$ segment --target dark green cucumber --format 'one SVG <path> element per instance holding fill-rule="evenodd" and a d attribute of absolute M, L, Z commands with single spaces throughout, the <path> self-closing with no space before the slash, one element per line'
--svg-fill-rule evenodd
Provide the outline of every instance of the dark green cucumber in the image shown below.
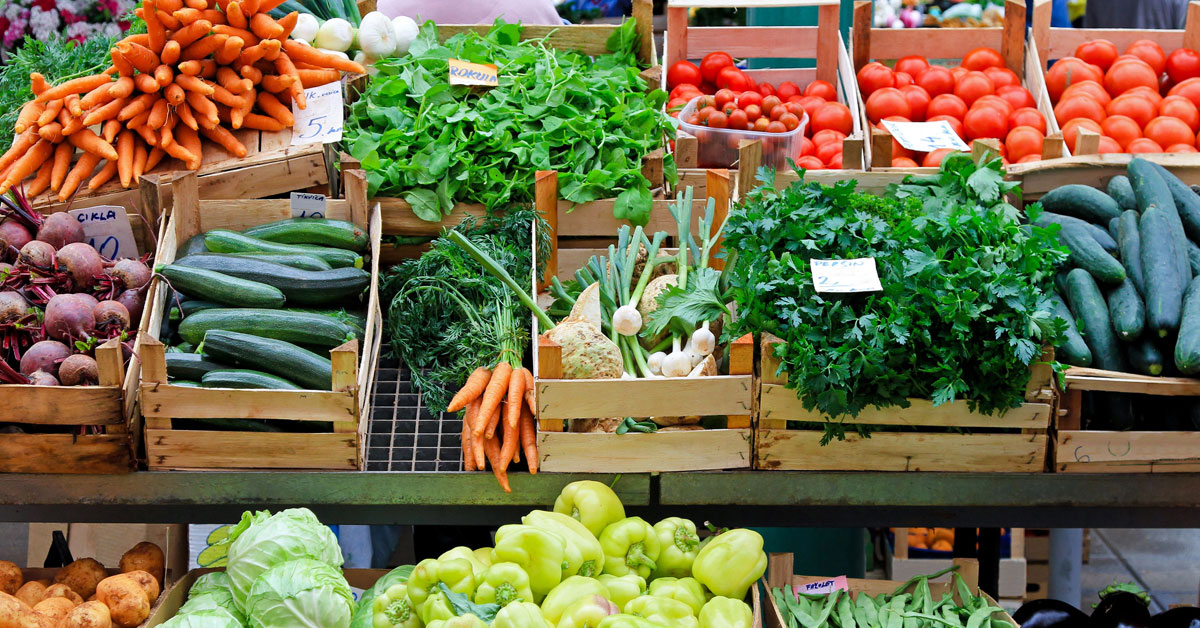
<path fill-rule="evenodd" d="M 1186 292 L 1183 303 L 1182 321 L 1179 329 L 1179 333 L 1174 352 L 1174 361 L 1176 366 L 1183 374 L 1192 375 L 1200 373 L 1200 276 L 1191 282 Z"/>
<path fill-rule="evenodd" d="M 327 315 L 291 312 L 284 310 L 240 308 L 221 308 L 205 310 L 187 317 L 179 324 L 178 333 L 184 340 L 194 343 L 202 342 L 207 331 L 216 329 L 243 333 L 300 344 L 331 348 L 336 347 L 357 336 L 355 329 L 351 326 Z"/>
<path fill-rule="evenodd" d="M 205 244 L 204 234 L 198 234 L 189 238 L 176 252 L 176 259 L 184 257 L 188 255 L 205 252 L 208 250 Z"/>
<path fill-rule="evenodd" d="M 1061 297 L 1055 294 L 1050 297 L 1054 304 L 1056 316 L 1066 321 L 1067 329 L 1064 335 L 1064 342 L 1057 350 L 1064 362 L 1073 366 L 1086 367 L 1091 366 L 1092 360 L 1092 354 L 1085 341 L 1079 332 L 1073 315 Z"/>
<path fill-rule="evenodd" d="M 256 259 L 251 259 L 219 254 L 194 255 L 179 261 L 180 264 L 191 268 L 202 269 L 272 286 L 282 291 L 289 304 L 304 305 L 319 305 L 337 302 L 361 294 L 371 282 L 369 272 L 358 268 L 346 267 L 320 271 L 308 271 Z"/>
<path fill-rule="evenodd" d="M 1176 176 L 1160 164 L 1148 162 L 1157 170 L 1169 189 L 1173 199 L 1185 233 L 1191 240 L 1200 240 L 1200 198 L 1185 184 Z"/>
<path fill-rule="evenodd" d="M 1131 210 L 1136 209 L 1137 205 L 1135 196 L 1129 180 L 1125 175 L 1117 175 L 1110 179 L 1107 185 L 1107 194 L 1116 201 L 1119 206 L 1124 210 Z"/>
<path fill-rule="evenodd" d="M 1135 157 L 1130 160 L 1127 170 L 1138 202 L 1138 209 L 1143 213 L 1151 206 L 1159 207 L 1170 221 L 1173 249 L 1158 249 L 1159 253 L 1172 255 L 1185 287 L 1192 276 L 1186 256 L 1186 246 L 1187 238 L 1169 185 L 1154 164 L 1142 158 Z"/>
<path fill-rule="evenodd" d="M 1086 229 L 1105 251 L 1112 253 L 1118 252 L 1118 243 L 1108 231 L 1099 226 L 1080 219 L 1051 212 L 1043 212 L 1035 223 L 1039 226 L 1046 226 L 1050 224 L 1058 224 L 1064 226 L 1070 224 L 1080 226 Z"/>
<path fill-rule="evenodd" d="M 1158 376 L 1163 373 L 1165 357 L 1153 339 L 1143 338 L 1127 345 L 1127 352 L 1130 364 L 1134 371 L 1146 375 Z"/>
<path fill-rule="evenodd" d="M 1142 213 L 1139 223 L 1139 232 L 1141 240 L 1141 258 L 1145 288 L 1146 328 L 1159 337 L 1165 337 L 1179 328 L 1183 295 L 1187 281 L 1179 272 L 1177 260 L 1173 253 L 1174 246 L 1171 221 L 1165 210 L 1157 206 L 1151 206 Z"/>
<path fill-rule="evenodd" d="M 1118 284 L 1125 280 L 1126 274 L 1124 267 L 1096 241 L 1086 229 L 1074 224 L 1063 225 L 1059 234 L 1059 240 L 1069 249 L 1071 263 L 1075 266 L 1088 271 L 1099 281 L 1108 284 Z"/>
<path fill-rule="evenodd" d="M 1055 287 L 1059 295 L 1067 295 L 1067 278 L 1070 268 L 1066 265 L 1057 268 L 1054 278 Z"/>
<path fill-rule="evenodd" d="M 195 353 L 196 345 L 191 343 L 185 342 L 180 344 L 173 347 L 181 352 L 188 353 Z"/>
<path fill-rule="evenodd" d="M 1105 225 L 1113 218 L 1119 217 L 1121 209 L 1115 200 L 1100 190 L 1081 184 L 1069 184 L 1054 189 L 1042 196 L 1040 200 L 1045 210 Z"/>
<path fill-rule="evenodd" d="M 1128 278 L 1118 286 L 1109 292 L 1107 299 L 1110 319 L 1112 323 L 1113 331 L 1120 340 L 1129 341 L 1136 339 L 1142 334 L 1145 322 L 1145 309 L 1142 300 L 1132 282 Z M 180 335 L 186 339 L 183 335 L 183 322 L 180 326 Z"/>
<path fill-rule="evenodd" d="M 220 253 L 272 252 L 313 255 L 325 261 L 333 268 L 352 267 L 362 268 L 363 258 L 356 253 L 342 249 L 308 245 L 296 245 L 271 242 L 229 230 L 218 229 L 205 233 L 205 244 L 210 252 Z"/>
<path fill-rule="evenodd" d="M 177 380 L 172 382 L 171 380 L 170 385 L 174 386 L 189 387 L 201 387 L 201 384 L 199 382 L 186 380 Z"/>
<path fill-rule="evenodd" d="M 1119 224 L 1120 218 L 1113 218 L 1108 224 L 1106 233 L 1115 241 L 1119 232 Z M 1112 253 L 1116 253 L 1119 249 L 1105 249 Z"/>
<path fill-rule="evenodd" d="M 1188 249 L 1187 253 L 1193 277 L 1200 277 L 1200 246 L 1198 246 L 1190 240 L 1187 244 Z"/>
<path fill-rule="evenodd" d="M 173 319 L 170 315 L 170 304 L 174 303 L 177 293 L 168 285 L 164 282 L 162 286 L 164 293 L 167 312 L 162 318 L 160 325 L 158 336 L 158 340 L 167 345 L 174 344 L 174 332 L 177 319 Z"/>
<path fill-rule="evenodd" d="M 285 301 L 284 294 L 278 287 L 190 265 L 183 265 L 185 261 L 198 258 L 200 256 L 190 256 L 174 264 L 168 265 L 159 271 L 175 289 L 187 294 L 230 306 L 247 307 L 277 308 L 282 307 Z"/>
<path fill-rule="evenodd" d="M 1144 276 L 1142 268 L 1140 238 L 1138 223 L 1140 216 L 1135 210 L 1126 210 L 1118 221 L 1118 231 L 1117 238 L 1122 265 L 1124 266 L 1128 277 L 1133 283 L 1139 294 L 1145 295 Z"/>
<path fill-rule="evenodd" d="M 235 332 L 213 330 L 206 333 L 203 348 L 204 354 L 214 359 L 234 365 L 262 371 L 286 378 L 310 390 L 330 390 L 332 386 L 332 369 L 331 360 L 289 342 Z"/>
<path fill-rule="evenodd" d="M 167 373 L 172 380 L 176 379 L 194 381 L 200 381 L 205 374 L 214 370 L 230 368 L 228 366 L 195 353 L 165 353 Z"/>
<path fill-rule="evenodd" d="M 1081 334 L 1092 353 L 1094 366 L 1106 370 L 1121 371 L 1123 367 L 1123 358 L 1113 332 L 1107 306 L 1102 294 L 1091 274 L 1082 269 L 1073 269 L 1068 276 L 1068 296 L 1071 310 L 1077 317 Z"/>
<path fill-rule="evenodd" d="M 301 390 L 301 387 L 284 378 L 259 371 L 246 369 L 224 369 L 211 371 L 203 376 L 202 383 L 203 387 L 210 388 L 265 389 L 286 389 Z"/>
<path fill-rule="evenodd" d="M 309 254 L 282 253 L 276 252 L 259 252 L 257 253 L 230 253 L 229 255 L 271 262 L 305 270 L 328 270 L 333 267 L 319 257 Z"/>
<path fill-rule="evenodd" d="M 244 234 L 267 241 L 288 244 L 307 244 L 339 248 L 364 253 L 369 245 L 367 232 L 353 223 L 341 220 L 302 218 L 293 218 L 257 226 L 244 230 Z"/>
<path fill-rule="evenodd" d="M 198 299 L 191 299 L 181 302 L 180 310 L 184 318 L 198 312 L 208 309 L 220 308 L 225 306 L 215 302 Z"/>

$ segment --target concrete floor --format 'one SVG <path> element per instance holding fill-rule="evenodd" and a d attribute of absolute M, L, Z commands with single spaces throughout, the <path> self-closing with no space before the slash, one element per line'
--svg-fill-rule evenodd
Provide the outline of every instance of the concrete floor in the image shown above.
<path fill-rule="evenodd" d="M 1090 563 L 1083 565 L 1081 583 L 1083 598 L 1081 608 L 1090 612 L 1091 605 L 1098 601 L 1098 592 L 1114 581 L 1133 582 L 1149 592 L 1152 600 L 1151 613 L 1161 612 L 1174 604 L 1197 605 L 1200 589 L 1200 530 L 1126 529 L 1092 529 Z"/>

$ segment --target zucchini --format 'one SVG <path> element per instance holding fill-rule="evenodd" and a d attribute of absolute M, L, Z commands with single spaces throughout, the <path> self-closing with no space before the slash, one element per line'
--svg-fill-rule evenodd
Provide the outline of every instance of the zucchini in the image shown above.
<path fill-rule="evenodd" d="M 1066 246 L 1069 251 L 1072 264 L 1091 273 L 1097 280 L 1107 284 L 1119 284 L 1126 279 L 1126 273 L 1122 264 L 1102 248 L 1086 229 L 1074 224 L 1063 225 L 1059 234 L 1061 242 Z"/>
<path fill-rule="evenodd" d="M 1185 288 L 1191 277 L 1191 271 L 1186 256 L 1186 244 L 1187 238 L 1170 188 L 1161 174 L 1152 163 L 1134 156 L 1130 161 L 1127 169 L 1138 202 L 1139 210 L 1143 213 L 1152 205 L 1161 208 L 1170 222 L 1173 249 L 1157 249 L 1161 253 L 1172 255 L 1179 273 L 1183 278 L 1183 284 Z"/>
<path fill-rule="evenodd" d="M 365 313 L 361 313 L 357 311 L 349 311 L 344 308 L 317 308 L 289 307 L 285 311 L 317 314 L 328 316 L 340 321 L 348 324 L 361 331 L 365 329 L 367 317 Z"/>
<path fill-rule="evenodd" d="M 205 374 L 212 370 L 225 369 L 230 367 L 195 353 L 166 353 L 165 357 L 168 377 L 173 380 L 178 379 L 188 381 L 200 381 Z"/>
<path fill-rule="evenodd" d="M 1054 304 L 1054 314 L 1067 322 L 1067 328 L 1064 334 L 1064 342 L 1058 349 L 1060 355 L 1066 363 L 1074 366 L 1087 367 L 1092 364 L 1092 353 L 1078 330 L 1074 316 L 1059 295 L 1051 294 L 1051 300 Z"/>
<path fill-rule="evenodd" d="M 270 242 L 230 230 L 218 229 L 205 233 L 205 243 L 209 251 L 217 253 L 272 252 L 313 255 L 323 260 L 334 268 L 363 266 L 363 258 L 354 252 L 335 248 L 307 245 L 295 245 Z"/>
<path fill-rule="evenodd" d="M 1182 321 L 1178 338 L 1175 345 L 1174 354 L 1174 361 L 1176 366 L 1183 374 L 1192 375 L 1200 373 L 1200 277 L 1192 281 L 1186 292 L 1183 303 Z"/>
<path fill-rule="evenodd" d="M 361 253 L 366 251 L 369 243 L 367 231 L 348 221 L 326 219 L 292 218 L 257 226 L 243 230 L 244 234 L 267 241 L 288 244 L 310 244 L 345 249 Z"/>
<path fill-rule="evenodd" d="M 204 234 L 196 234 L 189 238 L 182 247 L 178 248 L 176 252 L 176 260 L 193 254 L 205 252 L 208 250 L 205 244 Z"/>
<path fill-rule="evenodd" d="M 1126 210 L 1119 219 L 1117 238 L 1121 260 L 1128 276 L 1140 294 L 1145 295 L 1144 277 L 1142 268 L 1139 226 L 1139 214 L 1134 210 Z"/>
<path fill-rule="evenodd" d="M 303 270 L 265 261 L 218 254 L 190 256 L 179 263 L 190 268 L 201 269 L 271 286 L 280 290 L 289 304 L 318 305 L 340 301 L 360 294 L 370 283 L 369 272 L 358 268 L 346 267 L 320 271 Z"/>
<path fill-rule="evenodd" d="M 274 308 L 282 307 L 285 301 L 284 293 L 277 287 L 254 281 L 241 278 L 202 268 L 181 264 L 186 260 L 199 258 L 197 255 L 182 259 L 180 264 L 170 264 L 160 270 L 161 274 L 168 279 L 175 288 L 185 293 L 230 306 Z"/>
<path fill-rule="evenodd" d="M 1187 254 L 1193 277 L 1200 277 L 1200 246 L 1198 246 L 1190 240 L 1187 244 L 1188 249 Z"/>
<path fill-rule="evenodd" d="M 204 310 L 223 307 L 220 303 L 198 299 L 189 299 L 182 302 L 180 308 L 181 316 L 186 317 Z"/>
<path fill-rule="evenodd" d="M 1186 235 L 1193 240 L 1200 240 L 1200 198 L 1185 184 L 1176 176 L 1160 164 L 1147 162 L 1157 170 L 1169 190 L 1173 199 L 1184 230 Z"/>
<path fill-rule="evenodd" d="M 283 378 L 259 371 L 244 369 L 223 369 L 211 371 L 203 376 L 202 386 L 208 388 L 263 389 L 282 389 L 301 390 L 299 386 Z"/>
<path fill-rule="evenodd" d="M 1159 337 L 1165 337 L 1179 328 L 1183 295 L 1187 281 L 1179 274 L 1177 259 L 1173 254 L 1172 226 L 1166 211 L 1162 207 L 1151 206 L 1142 213 L 1139 223 L 1139 232 L 1141 240 L 1141 257 L 1145 288 L 1146 327 Z"/>
<path fill-rule="evenodd" d="M 1119 224 L 1120 218 L 1115 218 L 1108 223 L 1108 224 L 1106 233 L 1115 241 L 1118 236 L 1119 230 Z M 1106 246 L 1106 250 L 1112 253 L 1116 253 L 1120 249 L 1108 249 Z"/>
<path fill-rule="evenodd" d="M 294 344 L 284 341 L 235 332 L 212 330 L 205 334 L 203 350 L 205 355 L 233 365 L 251 368 L 284 377 L 310 390 L 332 390 L 332 366 L 330 360 Z"/>
<path fill-rule="evenodd" d="M 176 320 L 173 320 L 170 315 L 170 308 L 168 307 L 167 315 L 163 316 L 160 325 L 158 332 L 158 338 L 163 344 L 168 345 L 174 344 L 173 339 Z M 162 286 L 164 290 L 165 300 L 167 304 L 174 302 L 174 298 L 177 293 L 168 285 L 164 282 Z"/>
<path fill-rule="evenodd" d="M 1121 371 L 1123 367 L 1123 359 L 1113 332 L 1106 303 L 1092 275 L 1083 269 L 1073 269 L 1068 276 L 1068 296 L 1071 310 L 1078 318 L 1080 332 L 1093 355 L 1093 366 L 1106 370 Z"/>
<path fill-rule="evenodd" d="M 322 259 L 310 254 L 303 254 L 272 252 L 259 252 L 257 253 L 231 253 L 226 255 L 267 261 L 305 270 L 328 270 L 333 267 Z"/>
<path fill-rule="evenodd" d="M 196 347 L 194 344 L 185 342 L 172 347 L 180 352 L 189 353 L 195 353 Z"/>
<path fill-rule="evenodd" d="M 1142 300 L 1131 280 L 1127 279 L 1108 293 L 1108 309 L 1114 332 L 1119 339 L 1126 341 L 1134 340 L 1142 334 L 1145 322 L 1145 310 Z M 180 336 L 186 338 L 183 334 L 183 322 L 179 329 Z"/>
<path fill-rule="evenodd" d="M 189 387 L 201 387 L 201 384 L 199 382 L 186 380 L 178 380 L 176 381 L 171 381 L 170 385 L 174 386 Z"/>
<path fill-rule="evenodd" d="M 1054 189 L 1042 196 L 1040 200 L 1045 210 L 1105 225 L 1113 218 L 1119 217 L 1121 208 L 1113 198 L 1097 189 L 1081 184 L 1069 184 Z"/>
<path fill-rule="evenodd" d="M 1126 345 L 1130 364 L 1134 371 L 1147 375 L 1157 376 L 1163 374 L 1164 362 L 1165 358 L 1153 339 L 1145 338 Z"/>
<path fill-rule="evenodd" d="M 357 333 L 352 326 L 326 315 L 292 312 L 281 310 L 238 308 L 220 308 L 204 310 L 184 319 L 179 326 L 178 333 L 184 340 L 197 344 L 203 340 L 206 332 L 213 329 L 243 333 L 300 344 L 331 348 L 336 347 L 355 337 Z"/>
<path fill-rule="evenodd" d="M 1119 206 L 1124 210 L 1133 210 L 1137 208 L 1136 199 L 1129 178 L 1124 175 L 1117 175 L 1110 179 L 1107 185 L 1107 194 L 1116 201 Z"/>
<path fill-rule="evenodd" d="M 1118 243 L 1108 231 L 1096 225 L 1074 217 L 1044 211 L 1038 218 L 1035 224 L 1042 227 L 1052 224 L 1063 226 L 1070 224 L 1084 227 L 1088 232 L 1104 250 L 1110 253 L 1116 253 L 1118 249 Z"/>

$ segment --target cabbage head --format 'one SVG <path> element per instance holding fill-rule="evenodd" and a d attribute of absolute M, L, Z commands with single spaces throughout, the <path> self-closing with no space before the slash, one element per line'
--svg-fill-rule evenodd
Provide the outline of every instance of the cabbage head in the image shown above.
<path fill-rule="evenodd" d="M 216 591 L 229 591 L 229 582 L 227 574 L 223 571 L 215 571 L 199 576 L 189 590 L 188 595 L 189 599 Z"/>
<path fill-rule="evenodd" d="M 184 614 L 198 611 L 219 609 L 227 612 L 234 616 L 240 623 L 244 623 L 245 617 L 234 601 L 228 589 L 214 590 L 202 594 L 190 596 L 186 603 L 180 608 L 177 614 Z"/>
<path fill-rule="evenodd" d="M 184 614 L 183 609 L 174 617 L 161 624 L 161 628 L 243 628 L 243 623 L 232 614 L 221 608 L 197 610 Z"/>
<path fill-rule="evenodd" d="M 330 566 L 342 577 L 337 569 L 344 561 L 336 537 L 328 527 L 322 524 L 309 509 L 301 508 L 281 511 L 265 518 L 254 515 L 254 520 L 244 529 L 239 525 L 228 551 L 228 563 L 226 569 L 233 597 L 239 608 L 246 612 L 247 598 L 255 581 L 261 574 L 282 563 L 303 558 L 315 560 Z M 249 513 L 243 516 L 244 523 Z"/>
<path fill-rule="evenodd" d="M 317 560 L 304 558 L 277 564 L 263 573 L 255 580 L 247 598 L 245 608 L 249 627 L 254 628 L 348 628 L 355 605 L 352 590 L 339 569 Z"/>

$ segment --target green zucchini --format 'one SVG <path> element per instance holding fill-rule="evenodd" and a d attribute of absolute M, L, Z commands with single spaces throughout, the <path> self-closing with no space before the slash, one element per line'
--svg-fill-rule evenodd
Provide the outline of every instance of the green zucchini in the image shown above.
<path fill-rule="evenodd" d="M 251 368 L 284 377 L 310 390 L 332 390 L 332 361 L 289 342 L 235 332 L 212 330 L 206 333 L 203 348 L 204 354 L 213 358 L 236 366 Z"/>
<path fill-rule="evenodd" d="M 191 256 L 182 260 L 177 264 L 172 264 L 162 268 L 159 272 L 170 281 L 175 289 L 185 293 L 229 306 L 275 308 L 282 307 L 285 301 L 284 293 L 277 287 L 181 263 L 200 256 Z"/>
<path fill-rule="evenodd" d="M 353 327 L 329 316 L 319 314 L 299 313 L 280 310 L 241 308 L 220 308 L 204 310 L 182 320 L 177 332 L 184 340 L 197 344 L 203 340 L 206 332 L 213 329 L 243 333 L 300 344 L 331 348 L 339 346 L 357 335 Z"/>
<path fill-rule="evenodd" d="M 285 311 L 316 314 L 327 316 L 348 324 L 361 331 L 365 329 L 367 319 L 366 314 L 358 311 L 351 311 L 344 308 L 318 308 L 286 307 Z"/>
<path fill-rule="evenodd" d="M 1126 276 L 1125 270 L 1121 263 L 1105 250 L 1101 246 L 1086 229 L 1074 224 L 1063 225 L 1059 234 L 1060 240 L 1067 248 L 1070 254 L 1070 260 L 1074 266 L 1088 271 L 1099 281 L 1108 284 L 1118 284 L 1125 280 Z"/>
<path fill-rule="evenodd" d="M 213 370 L 230 368 L 228 366 L 195 353 L 166 353 L 165 357 L 168 377 L 173 380 L 178 379 L 188 381 L 200 381 L 205 373 Z"/>
<path fill-rule="evenodd" d="M 196 234 L 189 238 L 176 252 L 176 260 L 189 255 L 205 252 L 208 250 L 205 244 L 204 234 Z"/>
<path fill-rule="evenodd" d="M 1050 224 L 1058 224 L 1062 226 L 1070 224 L 1084 227 L 1088 232 L 1104 250 L 1110 253 L 1115 253 L 1119 250 L 1115 237 L 1106 230 L 1095 224 L 1073 217 L 1044 211 L 1038 218 L 1035 224 L 1044 227 Z"/>
<path fill-rule="evenodd" d="M 1134 371 L 1142 374 L 1156 376 L 1161 375 L 1163 371 L 1165 358 L 1153 339 L 1143 338 L 1127 345 L 1127 351 L 1130 364 Z"/>
<path fill-rule="evenodd" d="M 181 352 L 188 353 L 195 353 L 196 345 L 191 343 L 185 342 L 180 344 L 172 348 L 174 348 Z"/>
<path fill-rule="evenodd" d="M 1092 362 L 1092 354 L 1086 343 L 1079 332 L 1073 315 L 1063 300 L 1056 294 L 1052 294 L 1051 298 L 1055 308 L 1054 312 L 1056 316 L 1066 321 L 1067 325 L 1063 344 L 1057 349 L 1064 362 L 1073 366 L 1086 367 L 1090 366 Z"/>
<path fill-rule="evenodd" d="M 1123 367 L 1123 359 L 1113 332 L 1107 306 L 1103 297 L 1092 275 L 1083 269 L 1073 269 L 1068 276 L 1068 296 L 1071 311 L 1077 316 L 1081 334 L 1092 353 L 1094 366 L 1106 370 L 1121 371 Z"/>
<path fill-rule="evenodd" d="M 1200 277 L 1200 246 L 1197 246 L 1194 242 L 1188 241 L 1187 246 L 1188 247 L 1187 254 L 1193 277 Z"/>
<path fill-rule="evenodd" d="M 358 268 L 346 267 L 320 271 L 303 270 L 265 261 L 218 254 L 203 255 L 194 255 L 179 262 L 185 266 L 219 273 L 249 281 L 257 282 L 278 288 L 290 304 L 305 305 L 318 305 L 336 302 L 359 295 L 366 289 L 370 282 L 369 272 Z"/>
<path fill-rule="evenodd" d="M 1193 240 L 1200 240 L 1200 198 L 1185 184 L 1176 176 L 1160 164 L 1147 162 L 1158 171 L 1170 191 L 1186 235 Z"/>
<path fill-rule="evenodd" d="M 1124 175 L 1117 175 L 1110 179 L 1107 185 L 1107 194 L 1116 201 L 1119 206 L 1124 210 L 1133 210 L 1137 208 L 1136 199 L 1129 178 Z"/>
<path fill-rule="evenodd" d="M 328 270 L 332 268 L 327 262 L 320 258 L 310 254 L 303 254 L 272 252 L 259 252 L 257 253 L 234 253 L 226 254 L 238 257 L 243 257 L 253 259 L 258 259 L 305 270 Z"/>
<path fill-rule="evenodd" d="M 1140 294 L 1145 295 L 1144 277 L 1142 266 L 1139 227 L 1139 214 L 1134 210 L 1126 210 L 1119 220 L 1117 237 L 1121 261 L 1128 276 Z"/>
<path fill-rule="evenodd" d="M 1134 340 L 1142 334 L 1145 322 L 1145 310 L 1142 300 L 1132 282 L 1128 278 L 1108 293 L 1108 306 L 1110 318 L 1114 332 L 1119 339 L 1126 341 Z M 182 337 L 187 338 L 182 334 L 185 321 L 180 326 L 179 332 Z"/>
<path fill-rule="evenodd" d="M 1145 288 L 1146 327 L 1159 337 L 1165 337 L 1179 328 L 1183 295 L 1187 282 L 1179 273 L 1177 259 L 1173 253 L 1172 225 L 1165 209 L 1157 206 L 1151 206 L 1142 213 L 1139 223 L 1139 232 L 1141 240 L 1141 257 Z"/>
<path fill-rule="evenodd" d="M 1184 298 L 1183 305 L 1182 320 L 1174 351 L 1174 361 L 1176 366 L 1183 374 L 1192 375 L 1200 373 L 1200 277 L 1191 281 Z"/>
<path fill-rule="evenodd" d="M 267 241 L 288 244 L 310 244 L 345 249 L 361 253 L 366 251 L 369 243 L 367 231 L 353 223 L 341 220 L 302 218 L 292 218 L 244 229 L 244 234 Z"/>
<path fill-rule="evenodd" d="M 1054 189 L 1042 196 L 1040 200 L 1044 210 L 1070 216 L 1106 226 L 1112 218 L 1120 217 L 1121 209 L 1115 200 L 1100 190 L 1081 184 L 1069 184 Z"/>
<path fill-rule="evenodd" d="M 1152 163 L 1142 158 L 1135 157 L 1130 160 L 1127 170 L 1138 202 L 1139 211 L 1144 213 L 1149 206 L 1158 206 L 1170 221 L 1172 249 L 1158 249 L 1159 253 L 1172 255 L 1179 273 L 1183 278 L 1183 284 L 1185 288 L 1191 277 L 1191 271 L 1186 256 L 1186 236 L 1173 195 L 1165 179 Z"/>
<path fill-rule="evenodd" d="M 174 343 L 174 334 L 176 319 L 171 318 L 168 307 L 168 315 L 162 316 L 158 336 L 159 341 L 169 346 Z M 173 303 L 177 294 L 171 287 L 164 282 L 162 286 L 164 291 L 165 301 L 168 304 Z"/>
<path fill-rule="evenodd" d="M 186 317 L 204 310 L 225 307 L 220 304 L 211 301 L 207 301 L 200 299 L 189 299 L 182 302 L 180 309 L 182 316 Z"/>
<path fill-rule="evenodd" d="M 301 387 L 284 378 L 259 371 L 246 369 L 224 369 L 211 371 L 203 376 L 202 383 L 203 387 L 210 388 L 265 389 L 282 389 L 301 390 Z"/>
<path fill-rule="evenodd" d="M 350 250 L 308 245 L 294 245 L 271 242 L 229 230 L 217 229 L 205 233 L 205 243 L 209 251 L 217 253 L 272 252 L 313 255 L 323 260 L 333 268 L 350 267 L 362 268 L 363 258 Z"/>
<path fill-rule="evenodd" d="M 172 382 L 171 380 L 170 385 L 174 386 L 187 387 L 193 387 L 197 388 L 202 386 L 199 382 L 186 380 L 177 380 Z"/>

